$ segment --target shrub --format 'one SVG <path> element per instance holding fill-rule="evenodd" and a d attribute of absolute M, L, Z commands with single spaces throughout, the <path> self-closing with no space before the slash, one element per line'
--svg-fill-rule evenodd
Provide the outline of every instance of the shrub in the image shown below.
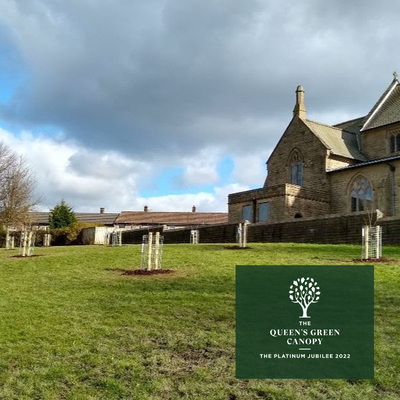
<path fill-rule="evenodd" d="M 78 245 L 82 244 L 82 231 L 86 228 L 98 226 L 98 225 L 92 223 L 74 222 L 73 224 L 67 227 L 50 229 L 50 233 L 52 236 L 52 245 L 58 246 L 69 245 Z"/>
<path fill-rule="evenodd" d="M 70 206 L 66 204 L 64 200 L 62 200 L 59 205 L 58 203 L 54 208 L 50 210 L 49 220 L 50 228 L 56 229 L 68 227 L 72 225 L 77 222 L 75 214 Z"/>

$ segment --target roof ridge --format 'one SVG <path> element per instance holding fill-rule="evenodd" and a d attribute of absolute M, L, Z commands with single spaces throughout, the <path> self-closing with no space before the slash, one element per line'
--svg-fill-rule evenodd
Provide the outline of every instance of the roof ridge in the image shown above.
<path fill-rule="evenodd" d="M 305 122 L 309 122 L 317 124 L 323 126 L 334 129 L 342 131 L 343 130 L 345 129 L 338 128 L 334 126 L 326 124 L 320 122 L 314 121 L 308 119 L 306 120 L 305 121 Z"/>
<path fill-rule="evenodd" d="M 355 135 L 355 133 L 347 130 L 343 128 L 340 128 L 335 126 L 322 123 L 315 121 L 310 120 L 306 120 L 306 122 L 309 121 L 307 122 L 315 123 L 315 124 L 330 128 L 337 130 L 341 132 L 345 132 L 352 135 Z"/>
<path fill-rule="evenodd" d="M 363 131 L 366 126 L 367 126 L 371 119 L 385 101 L 396 86 L 399 85 L 399 81 L 396 78 L 392 80 L 392 81 L 371 109 L 368 114 L 364 117 L 363 124 L 361 131 Z"/>
<path fill-rule="evenodd" d="M 362 116 L 360 117 L 348 120 L 332 125 L 333 127 L 337 127 L 339 125 L 347 124 L 351 122 L 354 122 L 358 120 L 362 120 L 366 117 L 364 116 Z"/>
<path fill-rule="evenodd" d="M 204 211 L 202 212 L 194 211 L 196 212 L 190 211 L 121 211 L 121 213 L 133 213 L 152 214 L 158 213 L 167 214 L 228 214 L 224 212 L 208 212 Z"/>

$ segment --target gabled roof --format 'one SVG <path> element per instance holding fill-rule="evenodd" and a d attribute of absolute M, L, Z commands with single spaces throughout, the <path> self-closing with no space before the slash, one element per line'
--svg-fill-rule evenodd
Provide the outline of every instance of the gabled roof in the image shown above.
<path fill-rule="evenodd" d="M 347 158 L 354 159 L 360 161 L 367 160 L 360 151 L 358 145 L 356 133 L 353 133 L 338 127 L 335 127 L 308 120 L 302 120 L 305 124 L 319 139 L 326 148 L 330 150 L 332 154 Z"/>
<path fill-rule="evenodd" d="M 118 224 L 151 225 L 174 225 L 178 226 L 191 225 L 218 224 L 228 223 L 228 214 L 226 213 L 177 212 L 168 212 L 122 211 L 115 222 Z"/>
<path fill-rule="evenodd" d="M 400 122 L 400 84 L 395 73 L 395 77 L 391 83 L 364 119 L 361 131 L 372 129 L 397 122 Z"/>
<path fill-rule="evenodd" d="M 99 224 L 109 225 L 113 225 L 115 221 L 119 214 L 117 213 L 81 213 L 77 212 L 79 213 L 75 213 L 76 219 L 80 222 Z M 49 225 L 49 212 L 30 212 L 30 218 L 32 223 L 42 225 Z"/>

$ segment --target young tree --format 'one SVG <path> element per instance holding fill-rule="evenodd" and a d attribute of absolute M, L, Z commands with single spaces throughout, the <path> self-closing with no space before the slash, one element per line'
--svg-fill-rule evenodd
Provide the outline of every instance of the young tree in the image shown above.
<path fill-rule="evenodd" d="M 38 203 L 39 199 L 35 197 L 34 191 L 35 181 L 24 159 L 19 156 L 8 147 L 4 143 L 0 142 L 0 224 L 6 227 L 7 230 L 10 225 L 23 225 L 29 223 L 29 211 Z"/>
<path fill-rule="evenodd" d="M 50 228 L 59 228 L 68 227 L 77 221 L 75 214 L 71 207 L 62 199 L 61 202 L 54 207 L 50 212 L 49 219 Z"/>
<path fill-rule="evenodd" d="M 317 284 L 312 277 L 311 280 L 308 276 L 307 278 L 302 277 L 294 280 L 292 285 L 290 286 L 289 295 L 290 300 L 294 303 L 298 303 L 302 308 L 304 314 L 299 318 L 310 318 L 307 314 L 308 307 L 313 303 L 317 303 L 320 297 L 320 289 Z"/>

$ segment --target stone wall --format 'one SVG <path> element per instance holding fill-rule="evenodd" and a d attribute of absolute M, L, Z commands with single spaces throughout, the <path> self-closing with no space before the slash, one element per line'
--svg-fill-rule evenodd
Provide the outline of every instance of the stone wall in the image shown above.
<path fill-rule="evenodd" d="M 393 124 L 368 131 L 361 132 L 360 136 L 361 142 L 361 149 L 370 159 L 374 159 L 386 157 L 393 155 L 400 154 L 400 150 L 393 153 L 390 152 L 390 144 L 389 139 L 392 134 L 396 134 L 400 133 L 400 123 L 398 124 Z"/>
<path fill-rule="evenodd" d="M 242 221 L 242 207 L 246 205 L 251 205 L 256 212 L 251 222 L 258 222 L 258 205 L 264 202 L 268 202 L 270 206 L 270 215 L 268 223 L 273 223 L 288 219 L 293 219 L 297 213 L 303 217 L 316 217 L 330 214 L 330 201 L 328 193 L 314 190 L 300 186 L 285 183 L 277 186 L 236 193 L 229 195 L 229 205 L 228 207 L 229 223 L 238 223 Z"/>
<path fill-rule="evenodd" d="M 338 244 L 342 243 L 353 244 L 361 244 L 361 229 L 368 221 L 368 214 L 354 214 L 345 216 L 332 216 L 313 219 L 299 219 L 288 222 L 270 224 L 266 223 L 250 224 L 248 228 L 248 242 L 281 242 Z M 236 236 L 237 224 L 226 224 L 203 227 L 199 227 L 199 243 L 236 243 Z M 379 223 L 382 227 L 384 245 L 400 245 L 400 218 L 384 218 Z M 163 233 L 165 244 L 180 243 L 190 243 L 190 229 L 169 230 Z M 123 244 L 141 244 L 143 235 L 148 233 L 147 229 L 123 232 Z"/>
<path fill-rule="evenodd" d="M 316 136 L 310 130 L 301 119 L 294 117 L 275 148 L 268 161 L 268 169 L 270 172 L 267 177 L 266 184 L 268 186 L 280 185 L 289 182 L 289 166 L 290 156 L 293 150 L 297 149 L 302 156 L 303 160 L 303 178 L 302 187 L 322 191 L 329 191 L 326 173 L 326 158 L 328 153 L 326 148 Z"/>
<path fill-rule="evenodd" d="M 344 168 L 350 165 L 356 164 L 356 161 L 336 155 L 330 154 L 326 161 L 326 170 L 328 171 L 341 168 Z"/>
<path fill-rule="evenodd" d="M 331 184 L 331 214 L 345 214 L 351 211 L 350 196 L 354 180 L 360 175 L 368 179 L 371 184 L 373 195 L 373 205 L 372 209 L 378 209 L 382 211 L 385 216 L 392 216 L 392 187 L 390 165 L 394 166 L 396 170 L 394 175 L 395 179 L 395 184 L 396 196 L 399 200 L 400 190 L 400 161 L 396 160 L 389 163 L 383 163 L 333 172 L 329 173 Z M 397 200 L 396 215 L 400 216 L 400 205 Z"/>

